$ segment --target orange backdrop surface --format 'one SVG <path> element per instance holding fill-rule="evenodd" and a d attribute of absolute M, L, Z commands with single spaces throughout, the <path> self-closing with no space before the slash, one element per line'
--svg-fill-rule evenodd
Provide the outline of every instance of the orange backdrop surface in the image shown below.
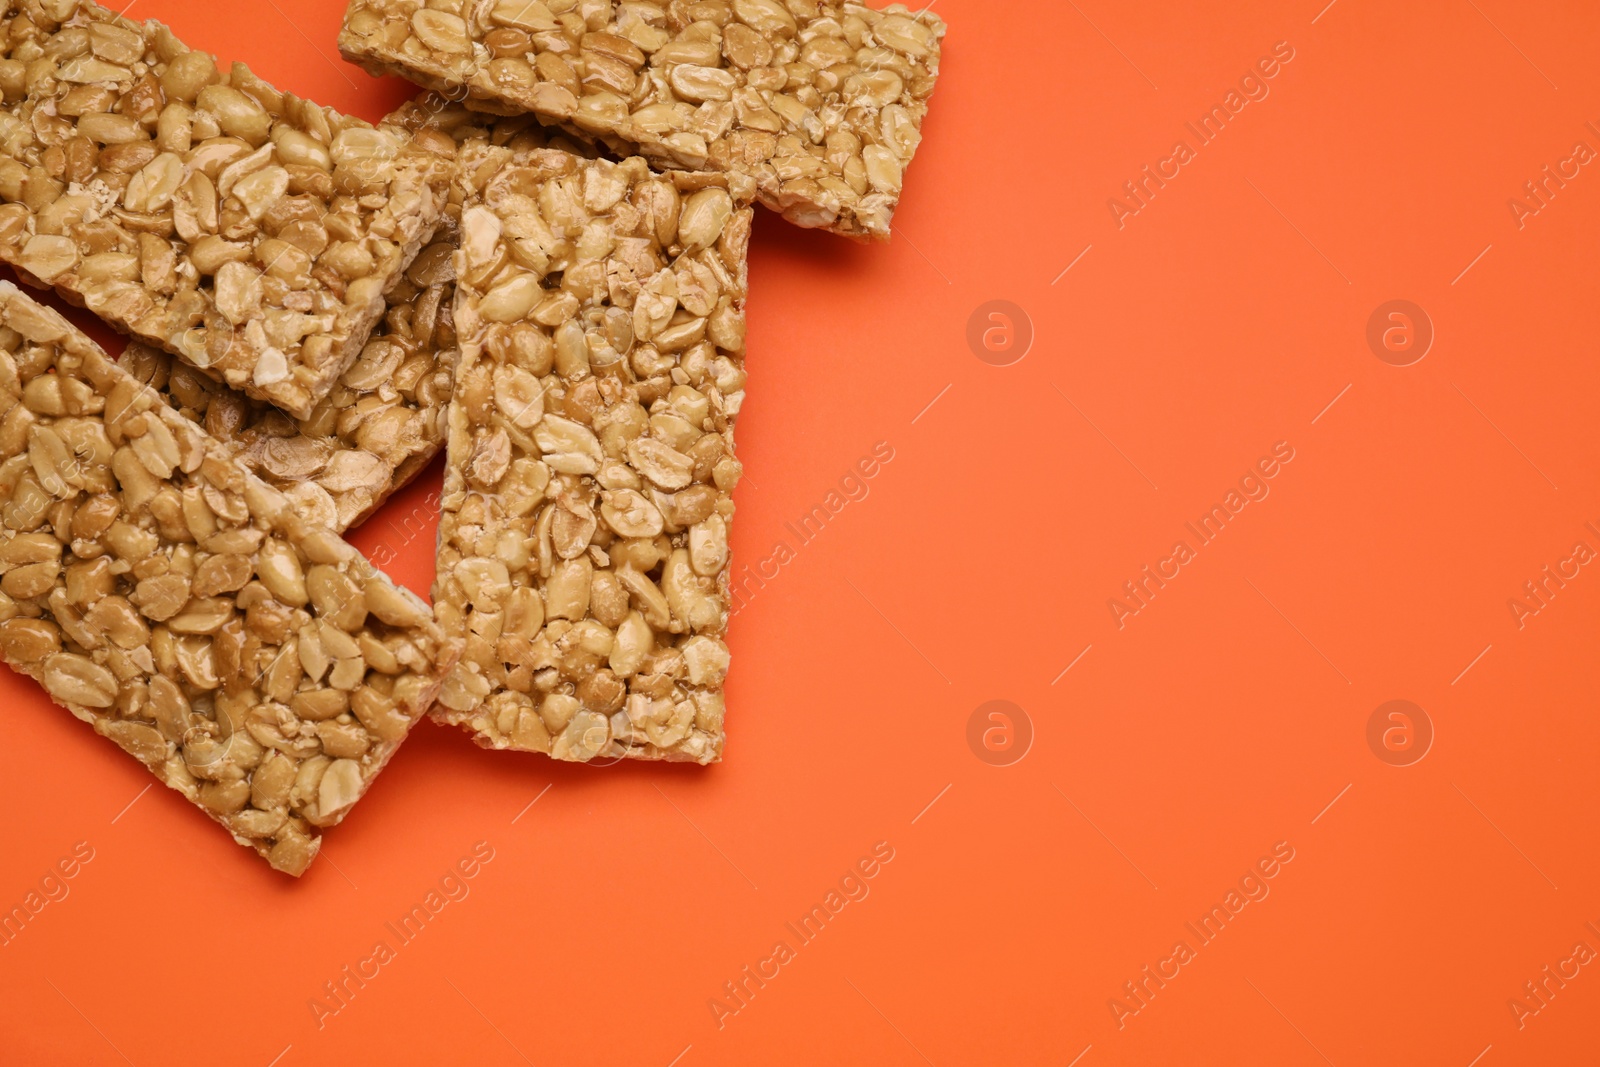
<path fill-rule="evenodd" d="M 740 586 L 725 764 L 587 768 L 477 750 L 463 733 L 423 724 L 301 882 L 279 876 L 24 680 L 0 675 L 0 908 L 20 906 L 64 859 L 75 874 L 0 950 L 0 1062 L 7 1064 L 624 1064 L 1527 1065 L 1592 1064 L 1600 1038 L 1600 888 L 1596 625 L 1600 620 L 1600 374 L 1595 255 L 1600 209 L 1600 11 L 1592 3 L 1491 0 L 1161 2 L 937 0 L 951 27 L 938 91 L 889 246 L 862 247 L 761 214 L 751 255 L 750 363 L 735 541 Z M 338 0 L 137 0 L 132 11 L 302 94 L 375 119 L 410 92 L 337 59 Z M 354 535 L 422 593 L 431 578 L 438 464 Z"/>

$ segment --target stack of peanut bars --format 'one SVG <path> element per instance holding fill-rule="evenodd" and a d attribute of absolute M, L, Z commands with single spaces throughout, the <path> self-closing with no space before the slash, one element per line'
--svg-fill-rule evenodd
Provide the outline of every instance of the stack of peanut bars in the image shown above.
<path fill-rule="evenodd" d="M 756 201 L 798 225 L 885 239 L 937 76 L 943 22 L 931 14 L 810 0 L 352 0 L 338 46 L 370 72 L 400 74 L 428 90 L 375 126 L 322 107 L 185 46 L 161 23 L 126 20 L 86 0 L 0 0 L 0 258 L 24 280 L 88 309 L 131 339 L 116 361 L 61 316 L 0 281 L 0 656 L 280 870 L 298 876 L 425 713 L 468 730 L 480 745 L 584 762 L 633 758 L 713 763 L 723 751 L 731 494 L 741 474 L 732 439 L 744 392 L 746 255 Z M 432 608 L 385 576 L 342 538 L 443 448 L 447 457 Z"/>

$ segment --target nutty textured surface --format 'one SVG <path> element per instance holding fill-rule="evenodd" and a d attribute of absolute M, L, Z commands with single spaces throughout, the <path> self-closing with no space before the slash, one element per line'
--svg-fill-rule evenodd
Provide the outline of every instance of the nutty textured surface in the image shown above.
<path fill-rule="evenodd" d="M 441 155 L 451 155 L 462 146 L 473 143 L 518 149 L 555 147 L 577 155 L 594 156 L 594 151 L 587 141 L 569 139 L 561 130 L 541 124 L 535 116 L 523 114 L 503 116 L 472 109 L 434 92 L 427 92 L 402 105 L 384 120 L 384 124 L 404 131 L 415 138 L 419 148 Z M 459 182 L 450 186 L 448 196 L 457 217 L 464 188 Z"/>
<path fill-rule="evenodd" d="M 526 111 L 587 134 L 625 155 L 641 152 L 657 167 L 744 173 L 755 180 L 761 202 L 799 225 L 885 239 L 937 78 L 944 23 L 937 15 L 894 4 L 881 12 L 857 3 L 812 0 L 351 0 L 339 42 L 344 57 L 374 73 L 395 73 L 453 96 L 467 95 L 474 106 L 498 112 Z"/>
<path fill-rule="evenodd" d="M 341 532 L 360 523 L 426 466 L 442 445 L 455 351 L 453 316 L 453 236 L 426 247 L 388 299 L 384 322 L 332 391 L 306 419 L 296 420 L 272 406 L 239 393 L 163 351 L 134 342 L 118 362 L 132 375 L 156 389 L 185 416 L 198 423 L 252 473 L 284 492 L 305 519 Z"/>
<path fill-rule="evenodd" d="M 357 357 L 384 310 L 384 297 L 436 228 L 448 177 L 445 166 L 396 127 L 378 128 L 274 89 L 237 64 L 224 73 L 207 53 L 188 50 L 161 24 L 123 19 L 86 0 L 0 0 L 0 201 L 0 260 L 94 311 L 116 327 L 211 371 L 232 387 L 307 419 Z"/>
<path fill-rule="evenodd" d="M 749 182 L 736 176 L 651 172 L 640 156 L 619 164 L 547 150 L 517 152 L 478 145 L 462 149 L 459 172 L 468 189 L 462 213 L 456 315 L 461 353 L 450 415 L 434 609 L 446 634 L 465 638 L 465 652 L 440 694 L 436 717 L 468 728 L 484 746 L 543 752 L 564 760 L 628 757 L 713 762 L 722 754 L 731 492 L 742 471 L 732 452 L 733 424 L 742 403 Z"/>
<path fill-rule="evenodd" d="M 341 532 L 362 522 L 390 496 L 416 476 L 442 447 L 456 351 L 453 306 L 461 190 L 457 185 L 432 242 L 422 250 L 387 297 L 385 316 L 357 360 L 307 419 L 294 420 L 270 405 L 245 396 L 159 350 L 135 342 L 120 360 L 129 373 L 163 393 L 180 412 L 200 424 L 252 472 L 289 495 L 303 517 Z M 529 149 L 559 143 L 574 151 L 580 147 L 560 137 L 553 138 L 531 118 L 492 118 L 428 94 L 391 114 L 389 121 L 414 133 L 443 134 L 429 141 L 429 150 L 452 157 L 460 145 L 476 141 Z"/>
<path fill-rule="evenodd" d="M 341 822 L 430 704 L 461 648 L 444 637 L 422 600 L 395 586 L 337 535 L 303 521 L 287 497 L 244 472 L 221 446 L 162 402 L 55 312 L 38 305 L 9 283 L 0 283 L 0 628 L 0 654 L 11 667 L 39 681 L 51 697 L 145 764 L 163 783 L 187 796 L 278 870 L 299 876 L 317 853 L 321 829 Z"/>

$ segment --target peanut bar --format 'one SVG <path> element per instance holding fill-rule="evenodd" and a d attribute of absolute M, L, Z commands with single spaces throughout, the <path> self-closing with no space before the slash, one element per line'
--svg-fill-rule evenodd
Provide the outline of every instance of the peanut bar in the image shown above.
<path fill-rule="evenodd" d="M 120 362 L 133 376 L 160 392 L 181 414 L 199 424 L 253 474 L 285 493 L 305 519 L 341 532 L 360 523 L 426 467 L 442 445 L 454 358 L 452 236 L 424 249 L 389 296 L 385 321 L 332 391 L 306 419 L 296 420 L 270 405 L 241 394 L 162 351 L 136 342 L 129 345 Z"/>
<path fill-rule="evenodd" d="M 0 257 L 33 281 L 85 306 L 121 330 L 210 370 L 232 386 L 304 420 L 356 359 L 385 306 L 383 298 L 431 235 L 439 219 L 449 167 L 394 126 L 377 127 L 272 88 L 238 63 L 224 74 L 210 55 L 184 47 L 162 24 L 124 19 L 87 0 L 0 0 L 0 201 Z"/>
<path fill-rule="evenodd" d="M 9 283 L 0 283 L 0 557 L 0 657 L 206 812 L 280 871 L 301 875 L 320 848 L 320 831 L 343 820 L 427 708 L 461 649 L 438 629 L 426 604 L 390 581 L 335 534 L 302 521 L 287 497 L 241 470 L 223 447 L 177 413 L 52 310 L 41 307 Z"/>
<path fill-rule="evenodd" d="M 403 279 L 388 295 L 385 317 L 359 358 L 307 420 L 293 420 L 270 405 L 248 398 L 153 347 L 131 343 L 120 364 L 158 390 L 185 416 L 203 424 L 210 435 L 236 451 L 236 458 L 251 472 L 287 494 L 305 518 L 341 532 L 358 524 L 425 468 L 443 444 L 456 341 L 453 321 L 454 263 L 460 207 L 458 194 L 446 207 L 434 239 L 407 268 Z M 452 156 L 460 145 L 475 141 L 528 148 L 559 144 L 577 152 L 582 147 L 551 136 L 531 118 L 490 118 L 428 93 L 398 110 L 387 120 L 414 132 L 431 131 L 451 140 L 431 142 L 432 149 Z"/>
<path fill-rule="evenodd" d="M 945 23 L 936 15 L 894 4 L 882 11 L 837 0 L 435 0 L 351 0 L 339 42 L 342 55 L 373 73 L 395 73 L 491 112 L 525 111 L 598 140 L 622 155 L 641 153 L 659 168 L 745 173 L 755 180 L 761 202 L 798 225 L 885 239 L 937 78 Z"/>
<path fill-rule="evenodd" d="M 435 717 L 467 728 L 484 747 L 543 752 L 571 762 L 622 757 L 713 763 L 722 752 L 731 496 L 742 469 L 732 453 L 733 425 L 744 396 L 746 256 L 752 217 L 749 180 L 735 175 L 651 173 L 641 156 L 617 164 L 552 150 L 520 152 L 469 145 L 458 168 L 469 188 L 462 213 L 456 310 L 461 359 L 448 415 L 447 464 L 434 601 L 443 630 L 466 641 L 463 657 L 442 688 Z"/>

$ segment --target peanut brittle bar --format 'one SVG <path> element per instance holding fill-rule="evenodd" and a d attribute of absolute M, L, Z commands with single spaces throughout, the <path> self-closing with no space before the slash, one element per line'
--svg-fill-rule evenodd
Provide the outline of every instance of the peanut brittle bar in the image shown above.
<path fill-rule="evenodd" d="M 396 73 L 490 111 L 526 111 L 598 139 L 623 155 L 643 153 L 656 167 L 743 173 L 755 180 L 760 201 L 798 225 L 885 239 L 937 78 L 945 23 L 936 15 L 895 4 L 884 10 L 832 0 L 351 0 L 339 42 L 343 56 L 373 73 Z"/>
<path fill-rule="evenodd" d="M 286 496 L 244 472 L 222 447 L 121 368 L 58 314 L 33 302 L 10 283 L 0 283 L 0 631 L 0 657 L 204 810 L 281 872 L 302 874 L 320 847 L 319 831 L 343 820 L 429 705 L 461 649 L 441 633 L 425 603 L 391 582 L 331 531 L 303 522 Z"/>
<path fill-rule="evenodd" d="M 435 717 L 468 728 L 484 747 L 542 752 L 571 761 L 624 757 L 713 763 L 722 752 L 731 496 L 742 469 L 732 452 L 733 426 L 744 396 L 746 255 L 751 223 L 749 180 L 736 176 L 678 172 L 657 176 L 637 155 L 620 164 L 550 150 L 519 153 L 480 146 L 464 148 L 459 172 L 471 188 L 462 212 L 456 314 L 461 356 L 449 414 L 448 456 L 434 599 L 443 630 L 466 641 L 463 657 L 441 691 Z"/>
<path fill-rule="evenodd" d="M 341 532 L 360 523 L 421 471 L 443 445 L 456 343 L 453 319 L 454 263 L 460 208 L 457 185 L 432 242 L 423 249 L 388 296 L 385 316 L 360 356 L 307 419 L 294 420 L 271 406 L 239 393 L 157 349 L 134 342 L 120 361 L 135 377 L 160 391 L 182 414 L 200 423 L 252 473 L 288 494 L 303 517 Z M 387 120 L 417 134 L 444 135 L 429 142 L 433 151 L 452 156 L 460 145 L 475 141 L 525 149 L 559 144 L 577 152 L 583 148 L 549 132 L 528 117 L 496 118 L 472 111 L 430 93 L 396 111 Z"/>
<path fill-rule="evenodd" d="M 378 128 L 270 87 L 239 63 L 223 73 L 209 54 L 189 50 L 159 23 L 124 19 L 87 0 L 0 0 L 0 201 L 0 259 L 127 332 L 215 373 L 232 386 L 304 420 L 335 387 L 384 312 L 384 296 L 434 232 L 448 180 L 448 165 L 393 126 Z"/>
<path fill-rule="evenodd" d="M 161 350 L 134 342 L 118 361 L 130 374 L 160 392 L 179 412 L 199 424 L 253 474 L 285 493 L 305 519 L 340 532 L 359 524 L 425 468 L 442 446 L 455 352 L 453 317 L 453 236 L 425 247 L 389 298 L 384 322 L 332 391 L 305 419 L 296 420 L 272 406 L 239 393 Z"/>

